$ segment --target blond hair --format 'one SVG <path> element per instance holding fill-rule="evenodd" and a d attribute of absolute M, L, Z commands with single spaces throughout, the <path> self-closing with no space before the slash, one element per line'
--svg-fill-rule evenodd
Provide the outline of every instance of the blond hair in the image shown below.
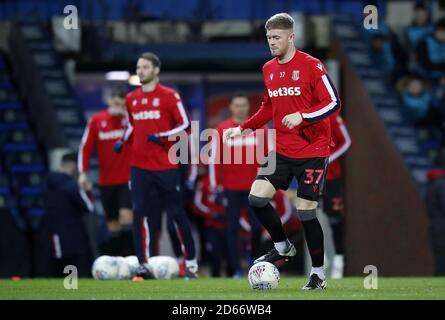
<path fill-rule="evenodd" d="M 267 20 L 265 24 L 265 29 L 268 30 L 274 29 L 289 30 L 293 30 L 294 24 L 294 20 L 289 14 L 285 13 L 279 13 L 274 15 Z"/>

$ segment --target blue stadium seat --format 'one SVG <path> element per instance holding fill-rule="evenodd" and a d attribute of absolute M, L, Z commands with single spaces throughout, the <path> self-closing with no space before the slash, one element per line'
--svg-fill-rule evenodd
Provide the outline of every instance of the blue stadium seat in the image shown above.
<path fill-rule="evenodd" d="M 0 88 L 0 101 L 18 100 L 18 98 L 17 94 L 14 90 L 4 89 Z"/>
<path fill-rule="evenodd" d="M 42 195 L 40 194 L 25 195 L 21 195 L 20 197 L 19 204 L 20 207 L 27 210 L 33 208 L 44 208 L 44 204 Z"/>
<path fill-rule="evenodd" d="M 4 153 L 9 152 L 29 151 L 32 151 L 37 152 L 38 150 L 38 148 L 36 144 L 32 143 L 7 143 L 2 146 L 2 149 Z"/>
<path fill-rule="evenodd" d="M 15 151 L 5 152 L 3 157 L 4 161 L 6 167 L 9 168 L 15 165 L 24 165 L 43 164 L 43 160 L 40 154 L 33 150 L 31 151 Z"/>
<path fill-rule="evenodd" d="M 26 194 L 32 195 L 37 194 L 41 192 L 44 184 L 45 178 L 45 171 L 43 170 L 39 172 L 16 172 L 11 176 L 13 189 L 22 194 L 28 195 Z"/>
<path fill-rule="evenodd" d="M 3 109 L 0 109 L 0 122 L 11 123 L 24 122 L 26 121 L 26 117 L 24 115 L 20 110 L 14 108 L 12 109 L 1 108 Z"/>
<path fill-rule="evenodd" d="M 12 174 L 21 173 L 29 173 L 40 172 L 44 172 L 45 168 L 43 164 L 16 164 L 11 167 L 11 172 Z"/>
<path fill-rule="evenodd" d="M 28 124 L 25 122 L 14 122 L 10 123 L 0 123 L 0 131 L 4 131 L 20 129 L 28 129 Z"/>
<path fill-rule="evenodd" d="M 0 100 L 0 109 L 1 111 L 6 110 L 14 109 L 15 110 L 20 110 L 21 104 L 20 106 L 20 102 L 13 100 Z"/>
<path fill-rule="evenodd" d="M 9 181 L 5 175 L 0 171 L 0 195 L 8 195 L 11 193 Z"/>
<path fill-rule="evenodd" d="M 6 209 L 16 208 L 17 206 L 17 200 L 14 195 L 10 194 L 4 194 L 0 193 L 0 210 L 3 209 L 3 210 Z"/>
<path fill-rule="evenodd" d="M 1 101 L 0 99 L 0 110 L 5 109 L 20 109 L 21 105 L 20 105 L 19 101 L 13 100 L 5 100 Z"/>
<path fill-rule="evenodd" d="M 6 130 L 0 131 L 0 147 L 7 143 L 19 143 L 34 144 L 35 142 L 34 136 L 32 132 L 28 129 L 16 129 L 14 130 Z"/>
<path fill-rule="evenodd" d="M 13 86 L 10 80 L 8 79 L 0 79 L 0 88 L 3 89 L 11 89 Z"/>

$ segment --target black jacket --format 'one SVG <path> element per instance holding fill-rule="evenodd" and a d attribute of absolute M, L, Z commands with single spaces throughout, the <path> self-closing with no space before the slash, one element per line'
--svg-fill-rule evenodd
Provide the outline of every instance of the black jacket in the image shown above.
<path fill-rule="evenodd" d="M 67 257 L 87 252 L 89 244 L 87 233 L 83 220 L 83 214 L 93 211 L 85 193 L 81 194 L 80 190 L 76 181 L 70 176 L 66 174 L 57 172 L 50 172 L 48 176 L 44 196 L 45 207 L 47 212 L 46 219 L 46 223 L 50 236 L 53 257 Z"/>

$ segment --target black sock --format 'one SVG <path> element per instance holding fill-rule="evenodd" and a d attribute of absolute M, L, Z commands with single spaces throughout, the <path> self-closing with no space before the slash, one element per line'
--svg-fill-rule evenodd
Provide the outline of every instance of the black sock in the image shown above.
<path fill-rule="evenodd" d="M 115 256 L 120 256 L 120 231 L 110 231 L 109 233 L 108 244 L 108 248 L 109 252 L 108 255 Z"/>
<path fill-rule="evenodd" d="M 306 242 L 308 247 L 312 262 L 312 267 L 319 267 L 323 266 L 324 262 L 324 240 L 323 231 L 319 222 L 316 216 L 314 219 L 303 221 L 301 221 L 303 225 Z M 301 210 L 304 211 L 311 211 L 309 210 Z"/>
<path fill-rule="evenodd" d="M 121 255 L 123 256 L 127 256 L 134 255 L 134 251 L 133 236 L 132 227 L 130 224 L 129 226 L 123 225 L 120 233 L 120 237 Z"/>
<path fill-rule="evenodd" d="M 257 218 L 268 232 L 272 238 L 273 242 L 278 242 L 285 241 L 287 238 L 284 231 L 281 221 L 275 210 L 269 202 L 266 206 L 262 207 L 256 207 L 252 206 Z"/>
<path fill-rule="evenodd" d="M 332 229 L 334 246 L 335 248 L 335 253 L 343 255 L 344 253 L 344 244 L 343 246 L 344 240 L 344 220 L 342 217 L 341 220 L 335 222 L 330 224 Z"/>

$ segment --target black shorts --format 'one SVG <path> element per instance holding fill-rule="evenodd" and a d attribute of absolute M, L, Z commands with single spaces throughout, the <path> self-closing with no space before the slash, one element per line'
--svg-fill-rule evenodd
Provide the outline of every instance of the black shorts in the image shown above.
<path fill-rule="evenodd" d="M 322 194 L 324 186 L 328 163 L 328 157 L 321 157 L 294 159 L 286 157 L 274 151 L 271 151 L 268 156 L 268 160 L 261 167 L 258 175 L 256 179 L 267 180 L 273 185 L 276 190 L 280 189 L 287 190 L 293 178 L 295 177 L 298 183 L 297 196 L 306 200 L 317 201 Z M 266 174 L 266 168 L 271 158 L 276 155 L 276 168 L 272 174 Z"/>
<path fill-rule="evenodd" d="M 114 221 L 119 219 L 119 209 L 131 209 L 132 205 L 130 192 L 128 184 L 118 184 L 120 185 L 106 186 L 101 186 L 100 189 L 101 201 L 104 209 L 105 215 L 107 221 Z"/>

